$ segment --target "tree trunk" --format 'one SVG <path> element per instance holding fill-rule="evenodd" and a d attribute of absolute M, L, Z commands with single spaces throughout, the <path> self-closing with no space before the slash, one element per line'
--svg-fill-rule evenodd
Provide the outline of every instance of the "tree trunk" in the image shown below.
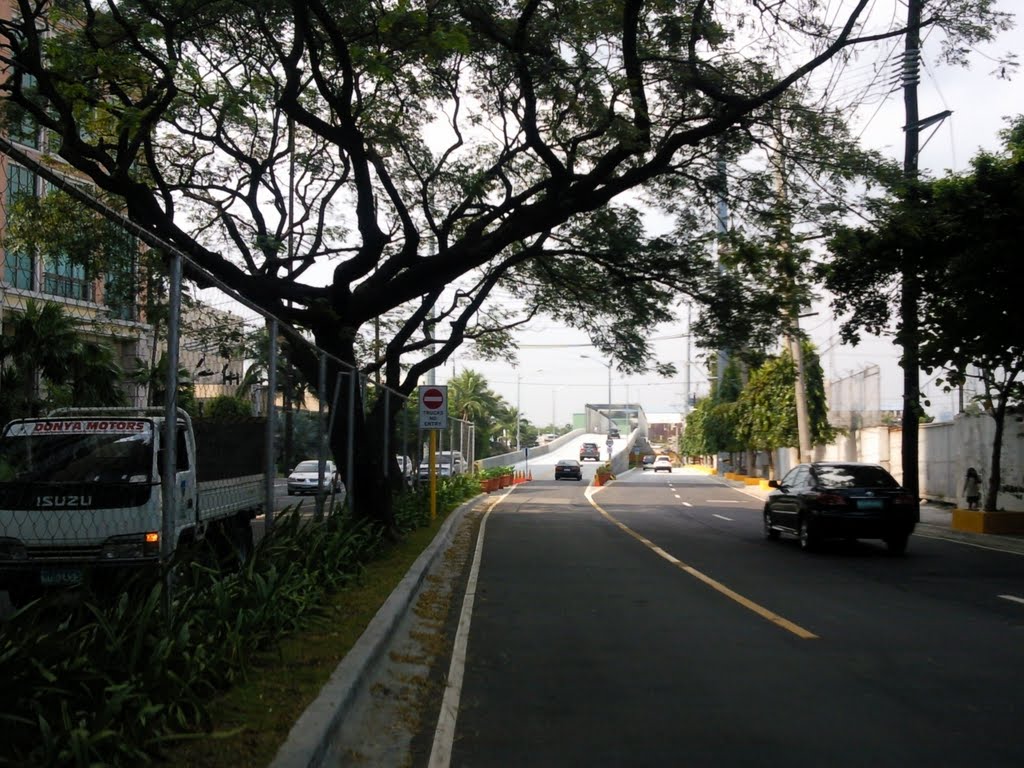
<path fill-rule="evenodd" d="M 353 516 L 373 520 L 381 524 L 393 539 L 400 536 L 394 517 L 391 488 L 386 477 L 383 458 L 385 429 L 393 429 L 395 414 L 390 414 L 390 424 L 384 426 L 383 398 L 379 399 L 368 414 L 364 415 L 360 387 L 355 387 L 355 408 L 350 408 L 349 386 L 346 379 L 338 400 L 338 412 L 328 441 L 345 483 Z M 352 479 L 349 487 L 348 468 L 348 436 L 350 413 L 353 419 Z"/>
<path fill-rule="evenodd" d="M 997 400 L 996 407 L 992 415 L 995 422 L 995 431 L 992 448 L 990 476 L 984 498 L 982 509 L 987 512 L 997 511 L 998 492 L 1001 485 L 1001 452 L 1007 402 L 1007 395 L 1005 391 L 1001 391 Z"/>

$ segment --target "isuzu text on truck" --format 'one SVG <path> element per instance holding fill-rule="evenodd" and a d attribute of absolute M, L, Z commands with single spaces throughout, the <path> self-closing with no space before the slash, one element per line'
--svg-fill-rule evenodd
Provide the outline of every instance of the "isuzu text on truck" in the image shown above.
<path fill-rule="evenodd" d="M 0 436 L 0 591 L 7 590 L 15 604 L 47 587 L 71 586 L 159 561 L 163 528 L 163 491 L 162 486 L 164 411 L 155 409 L 68 409 L 44 418 L 20 419 L 7 424 Z M 192 419 L 179 409 L 176 428 L 176 470 L 172 504 L 173 548 L 205 538 L 240 557 L 246 557 L 253 546 L 251 519 L 262 511 L 264 500 L 264 420 L 254 419 L 227 422 Z"/>

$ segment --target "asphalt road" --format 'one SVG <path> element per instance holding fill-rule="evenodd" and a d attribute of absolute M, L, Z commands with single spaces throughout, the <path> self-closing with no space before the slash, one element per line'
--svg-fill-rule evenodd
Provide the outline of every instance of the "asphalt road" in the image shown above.
<path fill-rule="evenodd" d="M 444 766 L 1024 766 L 1024 742 L 1017 733 L 1024 707 L 1024 557 L 915 535 L 905 557 L 889 556 L 881 542 L 839 543 L 812 554 L 800 551 L 795 540 L 767 541 L 762 534 L 760 501 L 700 474 L 631 472 L 604 488 L 587 493 L 585 484 L 547 479 L 543 462 L 536 463 L 532 483 L 518 486 L 485 516 L 476 572 L 470 571 L 472 610 L 449 635 L 449 650 L 464 635 L 465 648 L 443 662 L 446 687 L 421 705 L 425 733 L 413 737 L 410 764 Z"/>

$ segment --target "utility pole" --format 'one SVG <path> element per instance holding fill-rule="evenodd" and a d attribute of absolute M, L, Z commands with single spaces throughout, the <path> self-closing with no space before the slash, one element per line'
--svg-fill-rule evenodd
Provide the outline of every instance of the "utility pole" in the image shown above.
<path fill-rule="evenodd" d="M 715 253 L 719 275 L 724 274 L 725 268 L 721 258 L 722 243 L 728 230 L 728 224 L 729 212 L 727 196 L 727 173 L 726 162 L 719 146 L 717 162 L 718 179 L 719 183 L 718 198 L 716 209 L 716 228 Z M 728 365 L 729 354 L 727 349 L 722 348 L 717 351 L 716 364 L 717 368 L 716 372 L 719 390 L 724 380 L 725 369 Z"/>
<path fill-rule="evenodd" d="M 686 343 L 685 378 L 685 392 L 683 418 L 684 430 L 690 410 L 691 386 L 691 343 L 692 335 L 691 330 L 692 316 L 691 314 L 692 310 L 691 305 L 687 302 L 687 320 Z"/>
<path fill-rule="evenodd" d="M 798 461 L 802 463 L 811 461 L 811 440 L 802 342 L 799 330 L 800 306 L 797 290 L 797 267 L 791 247 L 792 223 L 786 206 L 787 196 L 785 177 L 785 145 L 780 116 L 775 127 L 777 146 L 775 161 L 776 179 L 776 200 L 781 214 L 780 235 L 779 239 L 786 287 L 790 294 L 789 301 L 790 321 L 786 342 L 794 362 L 796 376 L 794 393 L 797 416 L 798 442 Z"/>
<path fill-rule="evenodd" d="M 916 499 L 919 492 L 918 469 L 918 432 L 920 401 L 919 323 L 918 314 L 921 287 L 918 278 L 917 262 L 919 255 L 913 244 L 909 252 L 904 250 L 900 297 L 900 330 L 897 338 L 902 348 L 902 361 L 904 384 L 901 443 L 902 483 L 909 495 Z M 920 124 L 917 94 L 921 46 L 920 25 L 924 0 L 908 0 L 908 10 L 903 69 L 903 93 L 905 109 L 905 141 L 904 174 L 907 185 L 907 203 L 912 205 L 917 195 L 915 188 L 918 172 L 919 136 Z"/>

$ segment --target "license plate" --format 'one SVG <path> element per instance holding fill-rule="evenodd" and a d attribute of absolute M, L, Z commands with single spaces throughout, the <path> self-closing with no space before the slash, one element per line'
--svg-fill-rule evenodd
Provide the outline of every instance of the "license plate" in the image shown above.
<path fill-rule="evenodd" d="M 82 570 L 77 568 L 44 568 L 40 575 L 40 581 L 43 586 L 75 586 L 81 584 L 82 580 Z"/>
<path fill-rule="evenodd" d="M 862 499 L 857 501 L 857 509 L 865 510 L 882 509 L 884 505 L 884 501 L 879 499 L 867 500 Z"/>

